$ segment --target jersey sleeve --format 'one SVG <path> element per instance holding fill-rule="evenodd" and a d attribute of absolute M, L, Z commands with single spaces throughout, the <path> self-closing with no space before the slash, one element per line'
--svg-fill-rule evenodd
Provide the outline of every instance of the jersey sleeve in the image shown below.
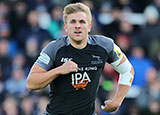
<path fill-rule="evenodd" d="M 123 53 L 119 47 L 112 41 L 112 45 L 111 48 L 108 53 L 108 63 L 111 63 L 116 61 L 121 58 Z"/>
<path fill-rule="evenodd" d="M 121 58 L 123 53 L 122 53 L 121 49 L 117 46 L 111 38 L 99 35 L 95 35 L 97 36 L 94 36 L 96 43 L 104 49 L 105 49 L 105 50 L 107 54 L 107 60 L 105 60 L 109 63 L 111 63 Z"/>
<path fill-rule="evenodd" d="M 54 64 L 53 57 L 54 57 L 52 52 L 53 46 L 54 43 L 53 42 L 49 43 L 46 47 L 43 48 L 41 52 L 39 57 L 38 58 L 35 63 L 36 64 L 44 69 L 48 71 L 49 70 L 52 68 L 53 68 L 53 62 Z"/>

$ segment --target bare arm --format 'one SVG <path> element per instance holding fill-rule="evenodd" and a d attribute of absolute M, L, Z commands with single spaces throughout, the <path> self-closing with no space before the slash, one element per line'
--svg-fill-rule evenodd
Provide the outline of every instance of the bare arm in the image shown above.
<path fill-rule="evenodd" d="M 103 106 L 102 104 L 101 109 L 109 113 L 112 112 L 116 111 L 120 106 L 124 99 L 127 94 L 128 90 L 129 90 L 133 79 L 134 73 L 133 67 L 132 66 L 124 54 L 121 59 L 116 62 L 112 63 L 112 67 L 117 71 L 120 73 L 119 84 L 115 95 L 112 100 L 107 100 L 103 103 L 106 105 Z"/>
<path fill-rule="evenodd" d="M 123 85 L 119 84 L 115 95 L 112 100 L 107 100 L 104 102 L 105 106 L 104 107 L 102 104 L 101 109 L 109 113 L 112 112 L 116 111 L 120 106 L 124 99 L 130 87 L 131 86 Z"/>
<path fill-rule="evenodd" d="M 29 91 L 34 90 L 41 89 L 45 87 L 49 84 L 56 78 L 60 75 L 65 74 L 67 74 L 71 72 L 77 72 L 78 68 L 77 70 L 78 67 L 77 64 L 72 61 L 67 61 L 67 62 L 60 66 L 56 68 L 49 70 L 51 71 L 46 71 L 46 70 L 35 64 L 32 67 L 28 76 L 27 81 L 27 88 Z"/>

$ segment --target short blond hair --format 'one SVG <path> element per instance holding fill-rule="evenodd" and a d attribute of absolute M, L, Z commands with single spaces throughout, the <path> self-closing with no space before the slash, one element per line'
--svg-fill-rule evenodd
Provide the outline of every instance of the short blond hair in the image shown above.
<path fill-rule="evenodd" d="M 67 4 L 69 5 L 65 6 L 63 13 L 63 17 L 64 23 L 67 23 L 67 19 L 68 15 L 69 15 L 73 13 L 80 12 L 85 12 L 87 15 L 88 19 L 87 19 L 90 24 L 92 20 L 91 12 L 89 7 L 82 3 L 70 3 L 72 4 Z"/>

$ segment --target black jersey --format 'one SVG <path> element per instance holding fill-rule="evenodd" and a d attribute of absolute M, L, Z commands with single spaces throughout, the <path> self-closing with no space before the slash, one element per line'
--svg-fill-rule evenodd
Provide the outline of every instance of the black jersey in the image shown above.
<path fill-rule="evenodd" d="M 94 111 L 94 102 L 96 97 L 96 93 L 98 86 L 100 77 L 104 67 L 105 63 L 106 62 L 110 63 L 115 61 L 120 58 L 119 57 L 121 54 L 114 50 L 114 44 L 112 39 L 102 36 L 95 35 L 93 36 L 88 36 L 88 43 L 86 47 L 82 49 L 77 49 L 75 48 L 70 44 L 67 36 L 65 37 L 59 38 L 58 40 L 50 42 L 42 51 L 39 57 L 36 62 L 36 64 L 48 71 L 61 65 L 66 62 L 66 61 L 71 60 L 77 64 L 78 64 L 78 72 L 75 72 L 65 75 L 58 76 L 50 85 L 50 91 L 49 93 L 50 101 L 48 104 L 46 109 L 48 113 L 55 115 L 92 115 Z"/>

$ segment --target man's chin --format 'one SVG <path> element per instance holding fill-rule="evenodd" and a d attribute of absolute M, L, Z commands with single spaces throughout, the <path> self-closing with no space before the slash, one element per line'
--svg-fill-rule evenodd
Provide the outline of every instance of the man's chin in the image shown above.
<path fill-rule="evenodd" d="M 79 42 L 80 42 L 84 39 L 80 36 L 75 36 L 74 39 L 74 41 Z"/>

